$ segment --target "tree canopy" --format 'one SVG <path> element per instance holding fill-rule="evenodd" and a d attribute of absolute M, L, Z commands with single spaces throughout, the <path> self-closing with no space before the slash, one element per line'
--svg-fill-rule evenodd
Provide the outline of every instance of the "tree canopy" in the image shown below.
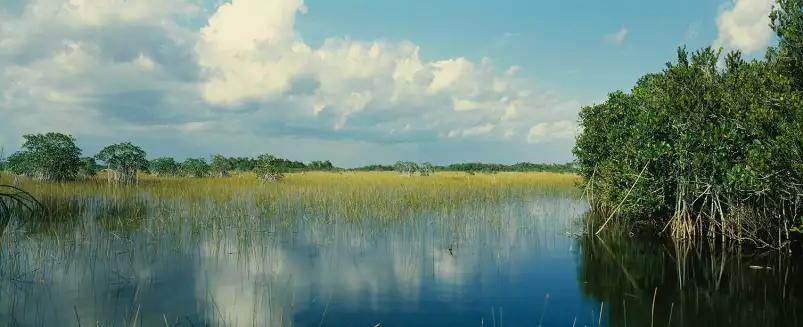
<path fill-rule="evenodd" d="M 191 177 L 206 177 L 210 171 L 210 167 L 204 158 L 189 158 L 180 164 L 180 169 L 182 173 L 186 176 Z"/>
<path fill-rule="evenodd" d="M 23 135 L 24 142 L 22 146 L 22 150 L 11 155 L 8 159 L 8 169 L 15 173 L 29 175 L 39 179 L 54 181 L 66 181 L 75 179 L 79 172 L 81 165 L 81 149 L 76 146 L 74 138 L 70 135 L 52 132 L 44 134 L 29 134 Z"/>
<path fill-rule="evenodd" d="M 718 67 L 722 52 L 708 47 L 690 54 L 682 47 L 678 49 L 675 63 L 668 63 L 662 72 L 642 76 L 629 93 L 618 91 L 611 93 L 603 103 L 582 108 L 578 119 L 584 130 L 578 137 L 573 151 L 578 161 L 580 174 L 585 178 L 596 209 L 618 210 L 619 216 L 637 219 L 656 218 L 661 222 L 668 222 L 675 236 L 698 235 L 705 231 L 717 231 L 738 239 L 768 239 L 778 235 L 778 228 L 789 230 L 790 225 L 800 224 L 803 202 L 803 103 L 801 83 L 801 12 L 803 0 L 781 0 L 772 15 L 773 27 L 781 38 L 778 48 L 769 48 L 765 60 L 745 61 L 737 50 L 724 56 L 724 67 Z"/>
<path fill-rule="evenodd" d="M 147 169 L 148 163 L 146 156 L 146 152 L 139 147 L 129 142 L 123 142 L 110 145 L 102 149 L 95 157 L 95 158 L 104 162 L 108 168 L 114 170 L 116 174 L 118 182 L 127 183 L 133 183 L 136 179 L 137 172 Z"/>
<path fill-rule="evenodd" d="M 176 176 L 179 172 L 179 165 L 174 158 L 168 157 L 161 157 L 153 159 L 149 163 L 149 169 L 152 174 L 160 176 Z"/>

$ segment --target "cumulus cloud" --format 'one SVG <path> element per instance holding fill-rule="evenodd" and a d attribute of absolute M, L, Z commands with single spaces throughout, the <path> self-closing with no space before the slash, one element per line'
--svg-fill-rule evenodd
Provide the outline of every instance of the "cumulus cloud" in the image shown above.
<path fill-rule="evenodd" d="M 733 0 L 721 6 L 716 21 L 718 29 L 718 35 L 714 43 L 715 47 L 723 47 L 730 50 L 740 50 L 747 53 L 763 50 L 769 45 L 772 35 L 772 31 L 769 26 L 770 22 L 769 15 L 775 0 Z"/>
<path fill-rule="evenodd" d="M 477 63 L 462 57 L 425 61 L 420 54 L 426 50 L 408 41 L 369 41 L 333 36 L 317 48 L 306 43 L 296 29 L 296 16 L 309 10 L 302 0 L 238 0 L 208 9 L 183 0 L 27 0 L 10 2 L 2 0 L 0 8 L 0 64 L 6 69 L 0 73 L 0 87 L 3 91 L 0 113 L 11 127 L 0 132 L 1 140 L 18 139 L 21 133 L 53 131 L 70 132 L 93 147 L 103 142 L 131 140 L 140 144 L 152 153 L 203 156 L 215 151 L 229 150 L 231 155 L 250 155 L 267 151 L 311 160 L 322 147 L 299 149 L 298 142 L 311 145 L 319 140 L 339 148 L 345 161 L 388 161 L 365 154 L 385 152 L 397 156 L 422 156 L 429 144 L 455 144 L 480 140 L 508 144 L 513 160 L 526 159 L 516 155 L 515 144 L 526 144 L 528 130 L 535 124 L 558 122 L 576 115 L 580 104 L 534 88 L 534 80 L 520 75 L 518 67 L 497 67 L 493 59 L 485 58 Z M 217 144 L 226 144 L 224 148 L 210 148 Z"/>
<path fill-rule="evenodd" d="M 538 143 L 548 141 L 555 139 L 573 139 L 580 132 L 580 128 L 575 122 L 564 120 L 551 123 L 538 123 L 530 128 L 527 137 L 527 141 L 530 143 Z"/>
<path fill-rule="evenodd" d="M 621 45 L 624 41 L 628 33 L 629 32 L 627 28 L 623 27 L 621 27 L 617 32 L 610 34 L 605 35 L 604 40 L 605 38 L 605 41 L 611 44 L 617 45 Z"/>

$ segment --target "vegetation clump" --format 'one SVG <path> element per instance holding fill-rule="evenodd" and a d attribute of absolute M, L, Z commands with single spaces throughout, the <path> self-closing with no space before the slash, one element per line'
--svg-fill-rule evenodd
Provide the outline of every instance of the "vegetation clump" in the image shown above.
<path fill-rule="evenodd" d="M 75 139 L 71 136 L 58 133 L 47 133 L 45 134 L 29 134 L 23 135 L 24 142 L 21 150 L 8 157 L 6 166 L 13 174 L 30 176 L 36 179 L 52 181 L 66 181 L 76 179 L 81 169 L 81 149 L 76 146 Z"/>
<path fill-rule="evenodd" d="M 134 145 L 129 142 L 125 142 L 108 146 L 103 149 L 94 157 L 106 163 L 107 169 L 110 172 L 109 177 L 109 182 L 132 184 L 138 182 L 137 174 L 139 171 L 147 169 L 148 162 L 146 158 L 146 153 L 139 147 Z"/>
<path fill-rule="evenodd" d="M 683 47 L 678 49 L 676 63 L 668 63 L 662 72 L 642 76 L 630 93 L 612 92 L 603 103 L 582 108 L 579 119 L 583 132 L 578 136 L 574 150 L 592 207 L 604 217 L 616 217 L 638 221 L 649 220 L 670 231 L 673 236 L 681 238 L 719 234 L 728 239 L 749 240 L 765 245 L 781 245 L 790 239 L 789 231 L 803 223 L 803 89 L 801 69 L 803 65 L 803 27 L 800 23 L 803 0 L 778 1 L 771 15 L 773 28 L 780 38 L 779 46 L 768 48 L 765 60 L 745 61 L 737 50 L 724 56 L 724 67 L 719 68 L 720 52 L 708 47 L 689 55 Z"/>

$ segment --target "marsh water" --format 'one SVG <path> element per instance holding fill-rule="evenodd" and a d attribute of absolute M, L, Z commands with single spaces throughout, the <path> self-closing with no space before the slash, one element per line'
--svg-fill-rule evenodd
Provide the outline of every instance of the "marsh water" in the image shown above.
<path fill-rule="evenodd" d="M 140 220 L 102 214 L 103 206 L 83 205 L 77 218 L 40 231 L 30 226 L 5 232 L 0 267 L 0 326 L 495 326 L 793 326 L 801 324 L 800 285 L 803 274 L 791 258 L 770 253 L 748 255 L 734 251 L 662 242 L 625 232 L 602 238 L 574 234 L 585 229 L 580 221 L 587 209 L 583 201 L 570 196 L 542 195 L 527 199 L 466 208 L 447 214 L 422 214 L 384 223 L 367 219 L 346 222 L 307 215 L 270 220 L 248 215 L 230 224 L 225 218 L 210 219 L 204 227 L 193 226 L 192 218 L 170 213 L 172 209 L 150 207 L 146 198 L 139 202 Z M 88 204 L 103 199 L 84 199 Z"/>

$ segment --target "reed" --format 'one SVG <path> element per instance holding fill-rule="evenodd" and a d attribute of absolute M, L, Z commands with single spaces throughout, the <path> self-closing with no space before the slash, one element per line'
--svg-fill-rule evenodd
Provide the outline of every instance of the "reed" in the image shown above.
<path fill-rule="evenodd" d="M 147 217 L 154 217 L 162 223 L 162 228 L 170 228 L 169 223 L 181 223 L 197 228 L 226 225 L 230 226 L 262 220 L 270 220 L 288 224 L 301 220 L 316 220 L 356 222 L 390 222 L 428 215 L 440 215 L 454 217 L 455 213 L 469 207 L 475 212 L 512 201 L 523 201 L 537 196 L 550 195 L 580 194 L 575 187 L 579 177 L 572 174 L 546 173 L 505 173 L 491 174 L 439 173 L 432 176 L 401 176 L 392 172 L 313 172 L 287 174 L 283 180 L 270 183 L 261 183 L 255 174 L 245 174 L 241 177 L 208 178 L 158 177 L 142 174 L 137 185 L 109 184 L 103 174 L 79 181 L 54 183 L 25 179 L 20 181 L 20 186 L 38 198 L 48 210 L 48 215 L 36 221 L 35 230 L 46 231 L 46 225 L 77 221 L 78 216 L 87 214 L 95 218 L 101 227 L 127 226 L 133 229 L 143 225 Z M 0 175 L 0 185 L 12 177 Z"/>

